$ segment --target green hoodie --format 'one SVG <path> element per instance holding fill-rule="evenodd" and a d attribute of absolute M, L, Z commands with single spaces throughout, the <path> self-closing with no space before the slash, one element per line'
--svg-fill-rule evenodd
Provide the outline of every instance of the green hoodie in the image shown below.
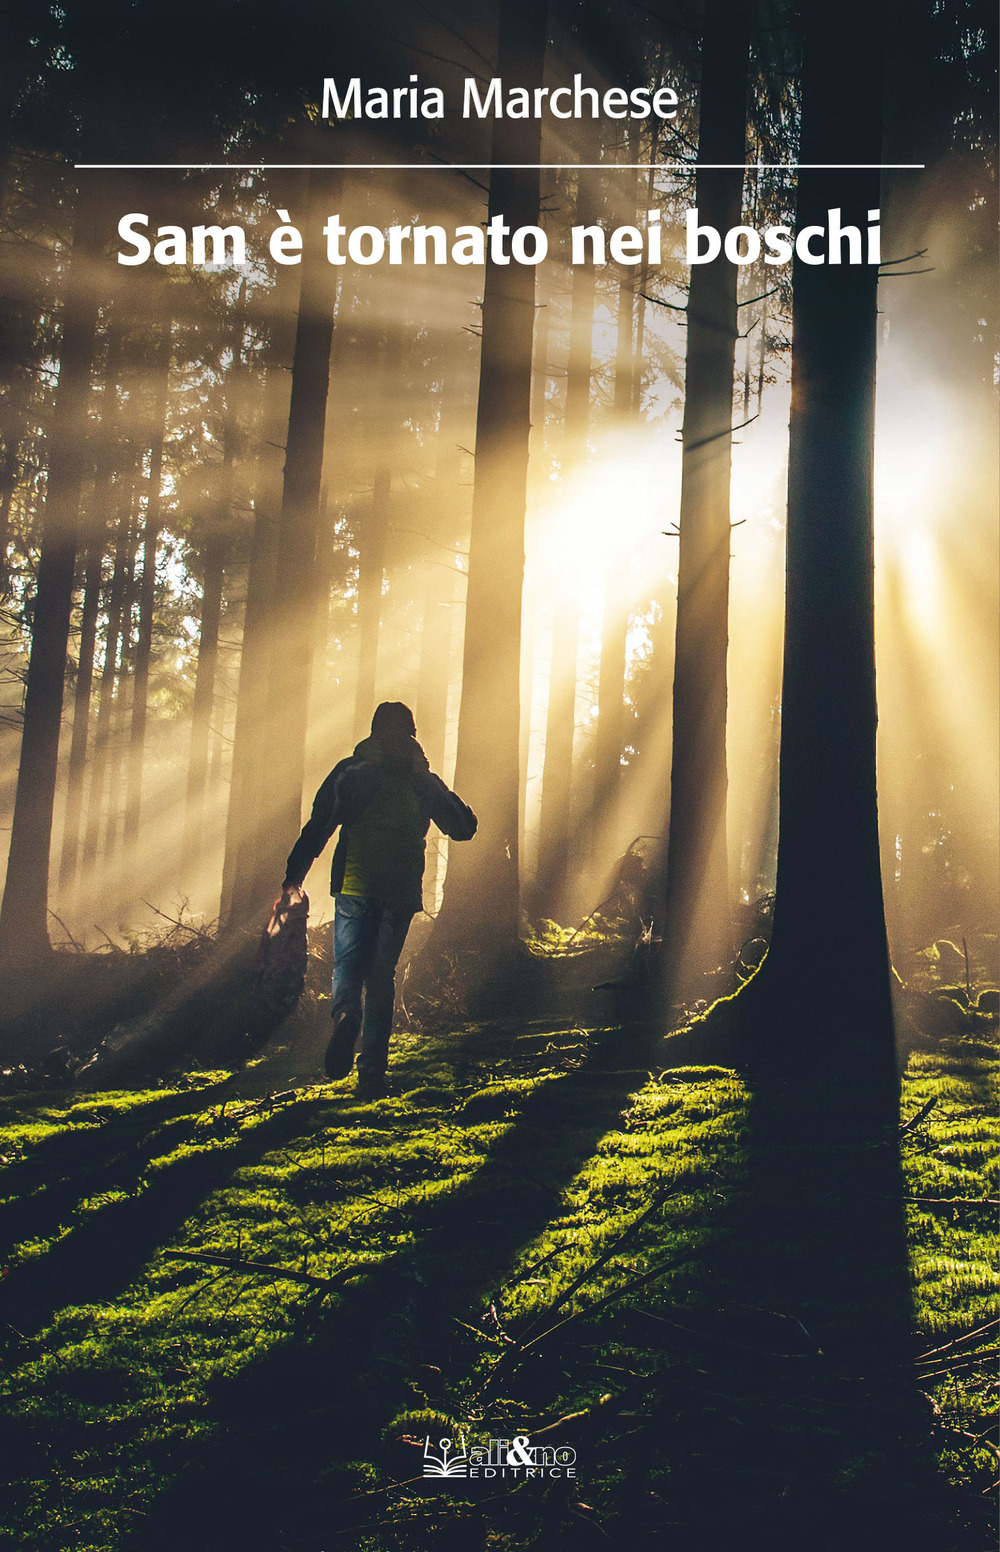
<path fill-rule="evenodd" d="M 346 849 L 341 894 L 372 897 L 419 910 L 428 818 L 419 801 L 413 777 L 428 768 L 424 756 L 412 739 L 409 744 L 420 755 L 400 757 L 391 752 L 372 737 L 357 746 L 355 755 L 380 768 L 381 777 L 376 794 L 355 821 L 345 827 Z"/>

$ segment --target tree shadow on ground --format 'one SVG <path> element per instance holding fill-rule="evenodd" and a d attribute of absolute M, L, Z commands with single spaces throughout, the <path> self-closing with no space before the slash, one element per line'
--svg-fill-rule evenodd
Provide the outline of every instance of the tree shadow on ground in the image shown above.
<path fill-rule="evenodd" d="M 96 1103 L 88 1118 L 39 1140 L 25 1156 L 5 1166 L 3 1175 L 4 1199 L 0 1204 L 0 1242 L 8 1252 L 25 1237 L 45 1237 L 56 1230 L 81 1199 L 137 1179 L 149 1155 L 144 1146 L 152 1131 L 159 1132 L 165 1123 L 203 1110 L 212 1100 L 222 1098 L 230 1080 L 193 1086 L 182 1092 L 169 1091 L 140 1105 L 123 1105 L 119 1111 Z M 55 1112 L 47 1095 L 23 1097 L 21 1107 L 37 1098 L 37 1106 L 50 1120 Z M 12 1117 L 24 1114 L 17 1100 L 11 1104 Z"/>
<path fill-rule="evenodd" d="M 39 1255 L 13 1268 L 0 1291 L 0 1316 L 23 1335 L 40 1329 L 60 1307 L 114 1298 L 124 1290 L 156 1249 L 168 1242 L 181 1224 L 237 1171 L 257 1163 L 266 1153 L 327 1124 L 350 1128 L 371 1123 L 371 1109 L 356 1106 L 350 1089 L 327 1086 L 279 1093 L 257 1072 L 229 1075 L 223 1080 L 112 1109 L 118 1096 L 78 1096 L 101 1124 L 73 1126 L 44 1139 L 4 1171 L 5 1200 L 0 1203 L 0 1230 L 9 1253 L 22 1239 L 45 1239 L 67 1225 L 83 1202 L 105 1195 L 109 1198 Z M 446 1051 L 451 1068 L 478 1067 L 491 1042 L 478 1029 L 450 1041 Z M 241 1132 L 241 1122 L 225 1107 L 238 1098 L 259 1098 L 265 1118 Z M 162 1171 L 146 1176 L 151 1167 L 187 1144 L 194 1145 Z M 307 1050 L 293 1059 L 315 1079 L 317 1065 Z M 329 1022 L 314 1008 L 305 1011 L 312 1025 Z M 399 1068 L 405 1079 L 419 1063 L 402 1061 Z M 25 1102 L 15 1097 L 7 1102 L 15 1115 Z M 222 1101 L 207 1117 L 204 1112 L 211 1101 Z M 284 1048 L 276 1055 L 279 1065 L 286 1060 Z"/>
<path fill-rule="evenodd" d="M 332 1103 L 329 1095 L 278 1108 L 244 1135 L 228 1139 L 224 1114 L 220 1114 L 215 1136 L 209 1126 L 199 1143 L 146 1181 L 144 1171 L 158 1159 L 191 1139 L 168 1124 L 150 1140 L 105 1162 L 104 1187 L 114 1194 L 46 1250 L 15 1267 L 4 1283 L 0 1316 L 22 1336 L 41 1329 L 58 1309 L 71 1305 L 105 1302 L 119 1295 L 138 1275 L 150 1256 L 165 1243 L 209 1195 L 221 1188 L 236 1171 L 258 1161 L 265 1154 L 311 1128 Z M 43 1192 L 38 1219 L 59 1223 L 97 1187 L 94 1177 L 85 1170 L 63 1178 L 54 1205 L 59 1211 L 47 1216 Z M 30 1200 L 20 1211 L 31 1212 Z"/>
<path fill-rule="evenodd" d="M 615 1031 L 604 1040 L 594 1039 L 574 1070 L 549 1079 L 529 1094 L 508 1129 L 497 1138 L 481 1166 L 467 1182 L 407 1213 L 407 1244 L 354 1289 L 315 1328 L 310 1341 L 285 1348 L 219 1388 L 212 1407 L 221 1429 L 217 1440 L 203 1445 L 197 1470 L 187 1469 L 161 1498 L 135 1545 L 150 1549 L 213 1552 L 238 1545 L 246 1552 L 272 1552 L 277 1546 L 322 1547 L 336 1534 L 353 1536 L 345 1517 L 343 1463 L 380 1455 L 380 1433 L 397 1412 L 413 1405 L 413 1377 L 429 1383 L 475 1340 L 462 1331 L 461 1320 L 475 1320 L 521 1248 L 535 1239 L 558 1211 L 562 1194 L 648 1074 L 634 1066 L 644 1049 Z"/>
<path fill-rule="evenodd" d="M 648 1420 L 632 1433 L 614 1512 L 603 1526 L 615 1546 L 669 1547 L 698 1544 L 699 1551 L 842 1552 L 851 1547 L 906 1547 L 911 1552 L 978 1552 L 987 1543 L 985 1518 L 942 1479 L 931 1443 L 932 1408 L 915 1378 L 913 1328 L 898 1131 L 864 1111 L 849 1075 L 826 1074 L 792 1083 L 772 1073 L 759 1077 L 751 1088 L 742 1179 L 718 1219 L 689 1300 L 681 1311 L 635 1310 L 631 1317 L 631 1339 L 667 1362 L 649 1403 Z"/>

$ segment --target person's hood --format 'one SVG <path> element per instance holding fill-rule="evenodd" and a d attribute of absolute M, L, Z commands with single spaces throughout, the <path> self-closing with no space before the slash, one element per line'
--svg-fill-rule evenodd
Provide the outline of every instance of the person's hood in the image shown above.
<path fill-rule="evenodd" d="M 413 775 L 429 770 L 429 763 L 417 739 L 409 734 L 384 733 L 370 735 L 359 743 L 354 750 L 354 756 L 376 765 L 387 763 Z"/>

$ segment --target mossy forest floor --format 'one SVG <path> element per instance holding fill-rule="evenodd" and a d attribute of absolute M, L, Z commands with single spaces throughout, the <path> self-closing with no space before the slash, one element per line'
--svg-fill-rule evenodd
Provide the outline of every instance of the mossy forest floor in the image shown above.
<path fill-rule="evenodd" d="M 45 1552 L 377 1552 L 627 1548 L 986 1551 L 998 1454 L 992 1442 L 996 1148 L 993 1099 L 997 1049 L 988 1032 L 947 1039 L 911 1056 L 904 1084 L 901 1182 L 896 1144 L 830 1147 L 723 1068 L 671 1067 L 630 1028 L 583 1029 L 556 1022 L 497 1021 L 430 1036 L 395 1036 L 396 1098 L 361 1105 L 347 1085 L 303 1081 L 317 1067 L 323 1026 L 307 1014 L 296 1028 L 298 1076 L 276 1095 L 272 1057 L 236 1075 L 201 1071 L 146 1091 L 27 1093 L 2 1100 L 5 1404 L 0 1455 L 8 1482 L 5 1544 Z M 474 1444 L 520 1437 L 575 1454 L 576 1475 L 438 1480 L 422 1477 L 425 1438 Z"/>

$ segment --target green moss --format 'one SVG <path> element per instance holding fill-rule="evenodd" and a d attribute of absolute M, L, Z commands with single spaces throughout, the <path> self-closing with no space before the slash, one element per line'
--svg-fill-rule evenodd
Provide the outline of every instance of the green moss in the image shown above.
<path fill-rule="evenodd" d="M 588 1461 L 585 1502 L 614 1518 L 634 1459 L 679 1516 L 687 1493 L 759 1492 L 771 1477 L 755 1438 L 782 1439 L 779 1409 L 816 1441 L 832 1491 L 858 1495 L 889 1468 L 848 1422 L 843 1400 L 804 1394 L 799 1378 L 825 1310 L 763 1297 L 803 1258 L 822 1256 L 822 1225 L 794 1217 L 795 1190 L 818 1191 L 820 1161 L 803 1145 L 791 1170 L 763 1145 L 754 1097 L 727 1068 L 683 1068 L 657 1076 L 609 1069 L 601 1042 L 584 1031 L 483 1027 L 460 1037 L 400 1041 L 404 1097 L 362 1107 L 334 1087 L 311 1087 L 274 1110 L 179 1087 L 137 1093 L 3 1101 L 4 1146 L 14 1157 L 2 1208 L 13 1230 L 4 1393 L 12 1520 L 38 1552 L 126 1552 L 144 1515 L 161 1515 L 165 1484 L 177 1484 L 175 1545 L 218 1494 L 238 1545 L 311 1547 L 331 1508 L 418 1474 L 411 1438 L 536 1428 L 573 1413 L 602 1420 L 569 1426 Z M 958 1041 L 951 1050 L 913 1055 L 905 1082 L 903 1116 L 937 1104 L 902 1141 L 915 1327 L 921 1352 L 946 1346 L 990 1319 L 995 1307 L 996 1196 L 995 1055 L 991 1043 Z M 486 1513 L 459 1493 L 429 1501 L 396 1489 L 340 1543 L 386 1551 L 446 1543 L 453 1518 Z M 979 1434 L 992 1404 L 988 1383 L 960 1343 L 920 1370 L 948 1426 Z M 497 1550 L 532 1544 L 535 1522 L 516 1498 L 496 1502 L 485 1535 Z M 964 1491 L 981 1494 L 982 1450 L 940 1433 L 939 1469 Z M 267 1263 L 274 1275 L 176 1257 L 198 1253 Z M 831 1298 L 842 1322 L 861 1315 L 831 1269 Z M 869 1204 L 846 1197 L 846 1215 L 863 1226 Z M 540 1339 L 523 1360 L 510 1357 L 529 1332 Z M 325 1289 L 280 1276 L 281 1271 L 332 1281 Z M 199 1530 L 190 1552 L 214 1543 Z"/>

